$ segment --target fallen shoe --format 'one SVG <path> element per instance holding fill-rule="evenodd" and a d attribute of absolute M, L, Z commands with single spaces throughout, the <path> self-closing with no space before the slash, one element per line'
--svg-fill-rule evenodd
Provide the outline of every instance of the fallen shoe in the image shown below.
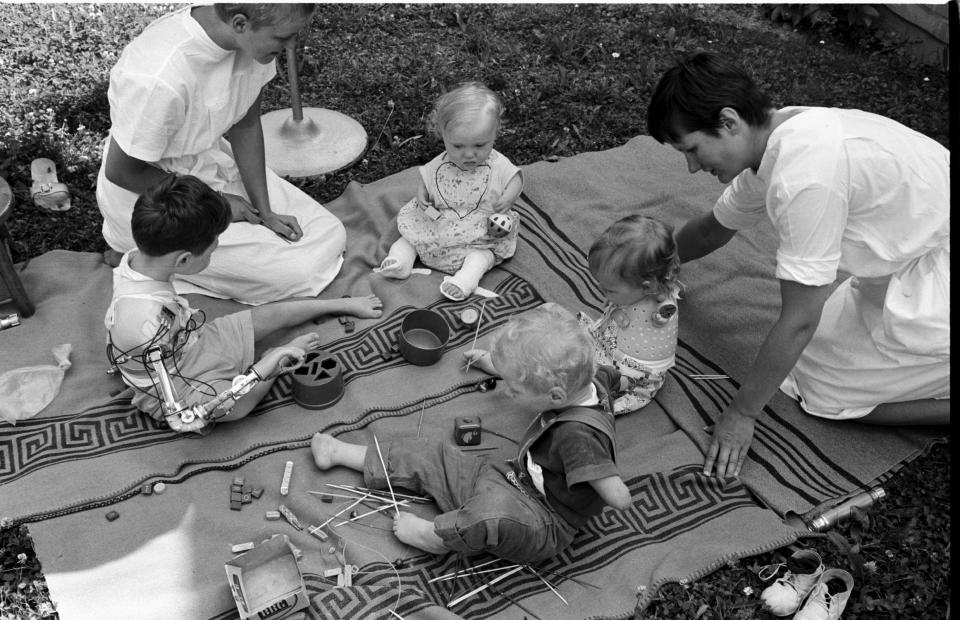
<path fill-rule="evenodd" d="M 788 572 L 774 583 L 763 590 L 760 597 L 764 607 L 776 616 L 786 616 L 795 613 L 809 593 L 818 582 L 823 572 L 823 566 L 821 558 L 817 552 L 810 550 L 798 550 L 791 555 L 786 564 Z"/>
<path fill-rule="evenodd" d="M 794 617 L 794 620 L 839 620 L 853 589 L 854 582 L 852 577 L 847 571 L 840 569 L 827 569 L 822 574 L 819 581 L 813 587 L 804 605 Z"/>
<path fill-rule="evenodd" d="M 71 208 L 71 195 L 67 185 L 59 181 L 55 165 L 52 160 L 45 158 L 38 158 L 31 161 L 31 175 L 33 183 L 31 189 L 31 196 L 35 205 L 44 210 L 52 212 L 64 212 Z"/>

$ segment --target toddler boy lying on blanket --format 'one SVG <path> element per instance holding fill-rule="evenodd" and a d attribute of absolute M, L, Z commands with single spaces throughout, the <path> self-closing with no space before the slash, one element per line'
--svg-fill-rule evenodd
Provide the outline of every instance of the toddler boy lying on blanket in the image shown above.
<path fill-rule="evenodd" d="M 285 345 L 267 350 L 258 362 L 253 359 L 255 342 L 274 331 L 299 325 L 323 313 L 341 313 L 374 319 L 382 314 L 382 301 L 374 296 L 330 300 L 299 298 L 255 307 L 207 322 L 184 298 L 176 295 L 171 280 L 178 275 L 196 274 L 208 266 L 219 236 L 231 222 L 231 209 L 222 196 L 195 177 L 170 175 L 139 197 L 132 212 L 132 231 L 137 248 L 125 254 L 114 271 L 113 297 L 105 318 L 111 359 L 117 364 L 125 383 L 135 389 L 133 405 L 179 432 L 209 432 L 213 420 L 232 421 L 244 418 L 268 391 L 277 375 L 301 362 L 307 351 L 318 348 L 321 340 L 315 332 L 293 338 Z M 164 396 L 151 352 L 159 350 L 180 410 L 191 410 L 193 405 L 207 405 L 232 386 L 235 376 L 254 373 L 257 382 L 242 398 L 226 400 L 212 408 L 208 416 L 181 415 L 163 407 Z M 256 269 L 257 265 L 238 265 L 238 269 Z"/>
<path fill-rule="evenodd" d="M 537 563 L 555 556 L 570 544 L 578 528 L 608 505 L 621 510 L 631 506 L 630 492 L 618 474 L 611 393 L 619 383 L 619 372 L 609 367 L 596 367 L 592 339 L 571 314 L 552 303 L 511 318 L 494 338 L 490 351 L 473 349 L 465 354 L 483 371 L 500 374 L 518 415 L 536 415 L 520 443 L 516 457 L 504 464 L 465 454 L 451 444 L 424 439 L 397 440 L 372 450 L 367 446 L 350 444 L 319 432 L 313 437 L 311 449 L 316 464 L 322 471 L 340 465 L 363 472 L 366 487 L 382 489 L 400 487 L 432 496 L 442 512 L 432 522 L 402 511 L 395 517 L 393 531 L 405 543 L 433 554 L 486 552 L 515 563 Z"/>

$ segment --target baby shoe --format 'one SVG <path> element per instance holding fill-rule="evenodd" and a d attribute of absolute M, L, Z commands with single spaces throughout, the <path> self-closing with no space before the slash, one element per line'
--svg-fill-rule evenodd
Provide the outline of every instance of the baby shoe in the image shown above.
<path fill-rule="evenodd" d="M 761 600 L 764 606 L 775 616 L 786 616 L 792 614 L 796 611 L 820 578 L 823 571 L 822 559 L 818 553 L 812 550 L 805 550 L 801 549 L 793 553 L 787 561 L 786 566 L 788 570 L 785 575 L 763 590 L 761 594 Z"/>
<path fill-rule="evenodd" d="M 819 581 L 815 584 L 802 608 L 794 615 L 794 620 L 839 620 L 849 598 L 854 584 L 852 576 L 846 571 L 841 569 L 827 569 L 822 574 Z"/>

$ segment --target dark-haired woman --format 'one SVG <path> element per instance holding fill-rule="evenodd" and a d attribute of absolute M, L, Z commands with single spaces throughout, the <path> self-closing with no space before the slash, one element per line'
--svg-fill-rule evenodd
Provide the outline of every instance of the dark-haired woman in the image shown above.
<path fill-rule="evenodd" d="M 293 296 L 314 296 L 324 289 L 340 270 L 346 235 L 342 223 L 313 199 L 266 168 L 260 114 L 260 90 L 276 75 L 275 59 L 311 21 L 313 4 L 221 4 L 186 7 L 155 20 L 125 48 L 111 73 L 108 93 L 112 126 L 105 144 L 97 191 L 98 204 L 104 218 L 103 235 L 113 251 L 122 253 L 134 248 L 129 222 L 135 200 L 149 187 L 171 174 L 191 174 L 223 194 L 230 204 L 234 220 L 223 235 L 209 267 L 199 274 L 175 279 L 178 293 L 196 292 L 256 305 Z"/>
<path fill-rule="evenodd" d="M 700 52 L 686 58 L 662 76 L 647 111 L 649 134 L 684 154 L 690 172 L 706 171 L 728 185 L 710 212 L 689 220 L 676 235 L 682 261 L 697 259 L 724 245 L 739 231 L 769 217 L 780 239 L 775 264 L 781 295 L 781 311 L 733 399 L 718 419 L 705 461 L 705 474 L 738 475 L 751 443 L 756 420 L 778 388 L 799 401 L 806 413 L 832 419 L 854 419 L 877 424 L 917 425 L 949 423 L 950 336 L 949 305 L 950 272 L 949 151 L 935 141 L 888 118 L 857 110 L 809 107 L 776 108 L 743 70 L 712 53 Z M 831 292 L 841 273 L 851 274 Z"/>

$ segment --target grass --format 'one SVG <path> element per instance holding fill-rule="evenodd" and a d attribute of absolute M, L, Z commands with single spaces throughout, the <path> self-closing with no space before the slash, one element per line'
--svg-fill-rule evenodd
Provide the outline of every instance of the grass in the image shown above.
<path fill-rule="evenodd" d="M 320 6 L 312 30 L 306 35 L 299 70 L 302 105 L 336 109 L 360 121 L 371 141 L 360 163 L 324 178 L 298 179 L 294 183 L 323 202 L 337 197 L 350 181 L 368 182 L 428 161 L 441 145 L 424 131 L 425 115 L 433 98 L 449 85 L 477 78 L 502 93 L 507 109 L 504 131 L 496 147 L 519 164 L 614 147 L 644 131 L 646 103 L 659 76 L 681 54 L 700 48 L 716 50 L 742 62 L 780 105 L 820 105 L 859 108 L 889 116 L 948 145 L 949 127 L 948 74 L 945 70 L 912 64 L 891 36 L 829 28 L 800 32 L 767 20 L 763 7 L 750 5 L 611 5 L 361 4 Z M 15 261 L 24 261 L 54 249 L 97 252 L 104 249 L 94 194 L 101 142 L 108 130 L 107 75 L 124 44 L 150 21 L 176 5 L 97 4 L 0 4 L 0 29 L 13 34 L 0 51 L 0 84 L 9 96 L 0 101 L 0 172 L 14 189 L 15 211 L 9 224 Z M 940 618 L 949 617 L 949 447 L 940 446 L 905 467 L 889 486 L 889 497 L 864 517 L 838 528 L 836 536 L 811 541 L 828 564 L 853 571 L 858 583 L 844 618 Z M 761 584 L 753 572 L 785 551 L 735 562 L 694 584 L 665 586 L 645 613 L 650 618 L 756 618 Z M 55 617 L 26 528 L 15 524 L 0 531 L 0 619 Z M 35 157 L 51 157 L 73 194 L 74 209 L 64 214 L 48 214 L 31 207 L 29 163 Z M 279 76 L 265 91 L 264 111 L 291 107 L 283 61 Z"/>

